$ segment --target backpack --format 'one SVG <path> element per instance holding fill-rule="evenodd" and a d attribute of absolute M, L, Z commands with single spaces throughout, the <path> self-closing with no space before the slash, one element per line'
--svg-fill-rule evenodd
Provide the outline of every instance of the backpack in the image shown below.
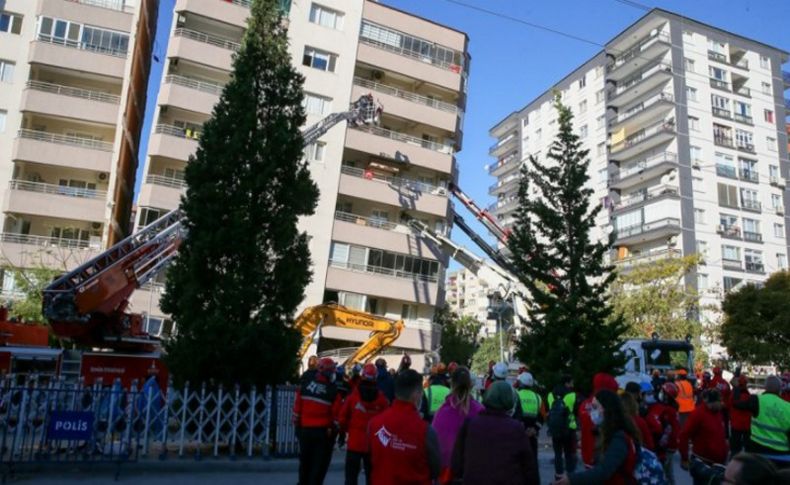
<path fill-rule="evenodd" d="M 665 485 L 668 483 L 665 476 L 664 469 L 657 457 L 653 452 L 644 447 L 640 447 L 637 459 L 636 467 L 634 472 L 634 476 L 638 484 L 643 485 Z"/>
<path fill-rule="evenodd" d="M 547 424 L 549 434 L 555 438 L 561 438 L 565 436 L 569 433 L 569 411 L 563 399 L 554 394 L 554 399 L 548 414 Z"/>

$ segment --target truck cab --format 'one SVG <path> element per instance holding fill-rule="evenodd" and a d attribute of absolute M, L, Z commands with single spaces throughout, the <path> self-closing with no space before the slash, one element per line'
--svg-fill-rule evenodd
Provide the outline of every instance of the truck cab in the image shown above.
<path fill-rule="evenodd" d="M 626 341 L 620 349 L 628 359 L 625 365 L 624 373 L 616 378 L 621 388 L 629 382 L 651 382 L 653 370 L 659 370 L 663 375 L 668 371 L 673 371 L 681 367 L 687 370 L 689 376 L 693 376 L 694 362 L 694 347 L 691 343 L 689 337 L 685 340 L 662 340 L 656 337 L 649 339 L 631 339 Z"/>

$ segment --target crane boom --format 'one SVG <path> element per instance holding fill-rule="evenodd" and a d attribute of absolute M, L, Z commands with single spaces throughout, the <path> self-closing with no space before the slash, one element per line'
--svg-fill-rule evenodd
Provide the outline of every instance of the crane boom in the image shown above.
<path fill-rule="evenodd" d="M 151 279 L 170 263 L 175 256 L 181 243 L 186 236 L 183 223 L 184 215 L 180 209 L 175 209 L 92 259 L 55 280 L 43 290 L 43 314 L 49 321 L 56 335 L 88 346 L 149 350 L 156 345 L 156 340 L 150 338 L 144 330 L 142 316 L 126 312 L 132 293 Z M 378 123 L 381 110 L 370 93 L 351 104 L 349 110 L 332 114 L 302 132 L 305 147 L 313 143 L 340 122 L 345 121 L 354 126 Z"/>
<path fill-rule="evenodd" d="M 502 227 L 493 215 L 483 208 L 479 207 L 472 198 L 467 195 L 454 183 L 450 183 L 449 188 L 450 192 L 487 228 L 497 239 L 503 246 L 507 244 L 507 240 L 511 231 Z"/>

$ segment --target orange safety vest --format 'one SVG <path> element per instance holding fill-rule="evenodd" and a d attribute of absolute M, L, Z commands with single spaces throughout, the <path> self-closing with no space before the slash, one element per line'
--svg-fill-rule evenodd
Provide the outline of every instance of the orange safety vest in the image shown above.
<path fill-rule="evenodd" d="M 679 390 L 677 401 L 679 407 L 678 413 L 689 413 L 693 411 L 695 407 L 693 389 L 690 383 L 686 380 L 678 380 L 676 383 Z"/>

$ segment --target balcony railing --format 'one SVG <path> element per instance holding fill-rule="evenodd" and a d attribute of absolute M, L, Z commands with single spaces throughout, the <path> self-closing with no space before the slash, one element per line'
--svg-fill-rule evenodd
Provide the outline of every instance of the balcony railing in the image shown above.
<path fill-rule="evenodd" d="M 169 75 L 165 77 L 165 83 L 178 85 L 215 95 L 220 95 L 222 92 L 224 87 L 222 84 L 198 80 L 178 75 Z"/>
<path fill-rule="evenodd" d="M 90 6 L 94 6 L 102 8 L 124 12 L 132 12 L 134 7 L 125 7 L 125 0 L 68 0 L 71 1 Z"/>
<path fill-rule="evenodd" d="M 55 37 L 39 33 L 36 38 L 36 40 L 41 42 L 64 46 L 92 52 L 116 57 L 125 58 L 127 55 L 127 50 L 109 48 L 104 46 L 94 44 L 80 41 L 75 41 L 58 37 Z"/>
<path fill-rule="evenodd" d="M 515 133 L 511 133 L 511 134 L 493 144 L 489 147 L 489 152 L 492 152 L 497 149 L 513 141 L 518 137 Z"/>
<path fill-rule="evenodd" d="M 408 230 L 405 226 L 385 220 L 381 218 L 373 217 L 367 217 L 351 213 L 340 211 L 335 211 L 335 219 L 341 221 L 348 222 L 363 226 L 392 231 L 408 232 Z"/>
<path fill-rule="evenodd" d="M 365 25 L 369 22 L 363 22 L 363 32 L 359 37 L 359 42 L 406 57 L 430 64 L 441 69 L 448 70 L 460 74 L 463 70 L 463 66 L 457 63 L 449 62 L 436 56 L 430 55 L 424 55 L 423 53 L 393 45 L 364 35 L 365 31 Z M 379 29 L 388 33 L 392 33 L 401 37 L 410 37 L 409 34 L 398 33 L 389 28 L 376 26 L 374 24 L 370 24 Z M 461 57 L 463 54 L 445 47 L 441 47 L 445 51 L 452 52 L 454 57 Z"/>
<path fill-rule="evenodd" d="M 496 182 L 489 187 L 489 192 L 516 184 L 517 184 L 520 178 L 519 176 L 515 176 L 505 180 L 501 180 Z"/>
<path fill-rule="evenodd" d="M 673 102 L 673 94 L 666 92 L 661 92 L 656 95 L 651 97 L 644 101 L 639 105 L 624 112 L 618 115 L 615 121 L 616 123 L 620 123 L 632 117 L 653 105 L 662 102 Z"/>
<path fill-rule="evenodd" d="M 221 0 L 227 3 L 232 3 L 243 7 L 248 8 L 252 5 L 252 0 Z"/>
<path fill-rule="evenodd" d="M 717 89 L 728 91 L 730 91 L 729 83 L 728 82 L 713 78 L 710 78 L 710 86 Z"/>
<path fill-rule="evenodd" d="M 668 185 L 662 185 L 643 192 L 638 193 L 622 199 L 615 205 L 614 209 L 619 210 L 666 195 L 672 195 L 677 196 L 679 192 L 677 187 Z"/>
<path fill-rule="evenodd" d="M 146 183 L 178 189 L 182 189 L 187 187 L 187 184 L 185 180 L 177 178 L 154 174 L 149 174 L 146 178 Z"/>
<path fill-rule="evenodd" d="M 708 58 L 715 61 L 723 63 L 728 63 L 726 55 L 715 51 L 709 50 L 708 53 Z"/>
<path fill-rule="evenodd" d="M 742 270 L 742 262 L 739 260 L 730 259 L 722 258 L 722 266 L 726 269 Z"/>
<path fill-rule="evenodd" d="M 120 96 L 97 91 L 88 90 L 38 81 L 31 80 L 26 83 L 28 88 L 38 91 L 42 91 L 65 96 L 76 97 L 89 100 L 113 104 L 120 104 Z"/>
<path fill-rule="evenodd" d="M 734 148 L 734 143 L 732 138 L 731 137 L 721 136 L 714 135 L 714 142 L 716 145 L 730 148 Z"/>
<path fill-rule="evenodd" d="M 611 146 L 610 149 L 611 153 L 615 153 L 638 144 L 654 135 L 664 132 L 674 132 L 675 128 L 674 121 L 668 121 L 664 122 L 660 122 L 646 128 L 635 134 L 630 136 L 623 140 Z"/>
<path fill-rule="evenodd" d="M 717 228 L 717 233 L 723 237 L 734 239 L 741 239 L 741 229 L 733 224 L 728 225 L 722 224 Z"/>
<path fill-rule="evenodd" d="M 680 229 L 680 220 L 677 218 L 666 218 L 655 221 L 646 223 L 637 224 L 617 229 L 616 234 L 618 239 L 620 239 L 637 235 L 666 227 Z"/>
<path fill-rule="evenodd" d="M 745 261 L 745 268 L 747 272 L 758 273 L 765 273 L 765 268 L 763 262 Z"/>
<path fill-rule="evenodd" d="M 488 169 L 489 174 L 493 173 L 501 168 L 506 167 L 510 165 L 515 167 L 519 165 L 518 160 L 518 153 L 514 153 L 500 160 L 496 163 L 489 166 Z"/>
<path fill-rule="evenodd" d="M 625 169 L 621 169 L 618 175 L 609 180 L 613 183 L 635 174 L 640 173 L 648 169 L 665 162 L 675 163 L 677 160 L 677 154 L 670 152 L 662 152 L 643 159 L 636 162 Z"/>
<path fill-rule="evenodd" d="M 731 119 L 732 115 L 731 111 L 726 109 L 713 106 L 712 109 L 712 114 L 717 117 L 727 119 Z"/>
<path fill-rule="evenodd" d="M 651 251 L 647 253 L 640 254 L 613 261 L 614 264 L 619 268 L 628 268 L 643 264 L 647 264 L 671 258 L 679 258 L 682 254 L 680 250 L 676 249 L 660 249 L 662 250 Z"/>
<path fill-rule="evenodd" d="M 438 275 L 432 275 L 417 273 L 371 265 L 332 260 L 330 259 L 329 263 L 331 267 L 349 270 L 351 271 L 400 278 L 434 283 L 438 283 Z"/>
<path fill-rule="evenodd" d="M 744 240 L 752 242 L 762 242 L 762 234 L 756 232 L 752 232 L 744 231 Z"/>
<path fill-rule="evenodd" d="M 761 211 L 761 203 L 758 201 L 751 200 L 745 199 L 744 201 L 743 199 L 741 205 L 742 209 L 757 212 Z"/>
<path fill-rule="evenodd" d="M 199 32 L 184 28 L 179 28 L 174 31 L 174 36 L 179 37 L 183 37 L 203 43 L 215 46 L 232 51 L 238 51 L 240 47 L 239 43 L 220 37 Z"/>
<path fill-rule="evenodd" d="M 611 98 L 615 97 L 645 80 L 655 73 L 660 71 L 671 72 L 671 64 L 662 61 L 659 61 L 647 67 L 637 74 L 617 84 L 615 88 L 609 90 L 608 94 Z"/>
<path fill-rule="evenodd" d="M 733 179 L 737 179 L 737 172 L 736 168 L 728 165 L 720 164 L 716 164 L 716 171 L 717 175 Z"/>
<path fill-rule="evenodd" d="M 58 238 L 14 233 L 0 233 L 0 242 L 40 246 L 51 246 L 69 248 L 89 248 L 91 245 L 90 240 Z"/>
<path fill-rule="evenodd" d="M 412 102 L 455 114 L 460 110 L 456 105 L 424 96 L 387 85 L 379 83 L 359 77 L 354 77 L 354 84 L 361 87 L 404 99 Z"/>
<path fill-rule="evenodd" d="M 374 135 L 385 137 L 394 140 L 404 142 L 408 144 L 417 146 L 442 153 L 450 155 L 454 152 L 452 146 L 436 142 L 425 140 L 420 138 L 384 128 L 376 126 L 370 126 L 368 127 L 358 127 L 352 128 L 362 131 L 370 133 Z"/>
<path fill-rule="evenodd" d="M 734 120 L 745 124 L 753 125 L 753 118 L 750 116 L 742 114 L 736 113 L 732 116 Z"/>
<path fill-rule="evenodd" d="M 519 201 L 517 197 L 515 197 L 509 200 L 499 200 L 489 205 L 486 209 L 490 212 L 496 211 L 505 212 L 518 206 Z"/>
<path fill-rule="evenodd" d="M 425 193 L 429 193 L 434 195 L 447 197 L 447 189 L 441 186 L 427 183 L 412 179 L 392 176 L 387 176 L 373 171 L 360 168 L 343 165 L 341 168 L 341 173 L 352 176 L 386 183 L 400 188 L 404 188 L 416 192 Z"/>
<path fill-rule="evenodd" d="M 739 172 L 740 179 L 745 181 L 759 183 L 759 175 L 757 171 L 748 169 L 740 169 Z"/>
<path fill-rule="evenodd" d="M 202 132 L 167 124 L 161 123 L 156 125 L 154 132 L 156 134 L 163 134 L 176 137 L 194 140 L 199 140 Z"/>
<path fill-rule="evenodd" d="M 751 97 L 750 93 L 750 89 L 746 87 L 739 87 L 734 90 L 735 93 L 746 97 Z"/>
<path fill-rule="evenodd" d="M 755 153 L 755 148 L 754 144 L 750 143 L 742 142 L 738 141 L 736 144 L 736 148 L 739 150 L 751 153 Z"/>
<path fill-rule="evenodd" d="M 20 190 L 24 191 L 83 198 L 100 199 L 106 198 L 107 192 L 103 190 L 90 189 L 65 186 L 20 180 L 11 180 L 8 187 L 13 190 Z"/>
<path fill-rule="evenodd" d="M 113 143 L 105 142 L 91 139 L 68 135 L 63 135 L 51 133 L 43 131 L 26 129 L 20 129 L 18 132 L 18 137 L 21 138 L 80 147 L 83 148 L 112 152 L 113 147 Z"/>
<path fill-rule="evenodd" d="M 669 34 L 664 32 L 659 31 L 642 40 L 635 46 L 628 49 L 615 58 L 615 62 L 607 67 L 607 72 L 612 72 L 635 57 L 639 57 L 643 51 L 655 43 L 659 42 L 672 43 Z"/>

